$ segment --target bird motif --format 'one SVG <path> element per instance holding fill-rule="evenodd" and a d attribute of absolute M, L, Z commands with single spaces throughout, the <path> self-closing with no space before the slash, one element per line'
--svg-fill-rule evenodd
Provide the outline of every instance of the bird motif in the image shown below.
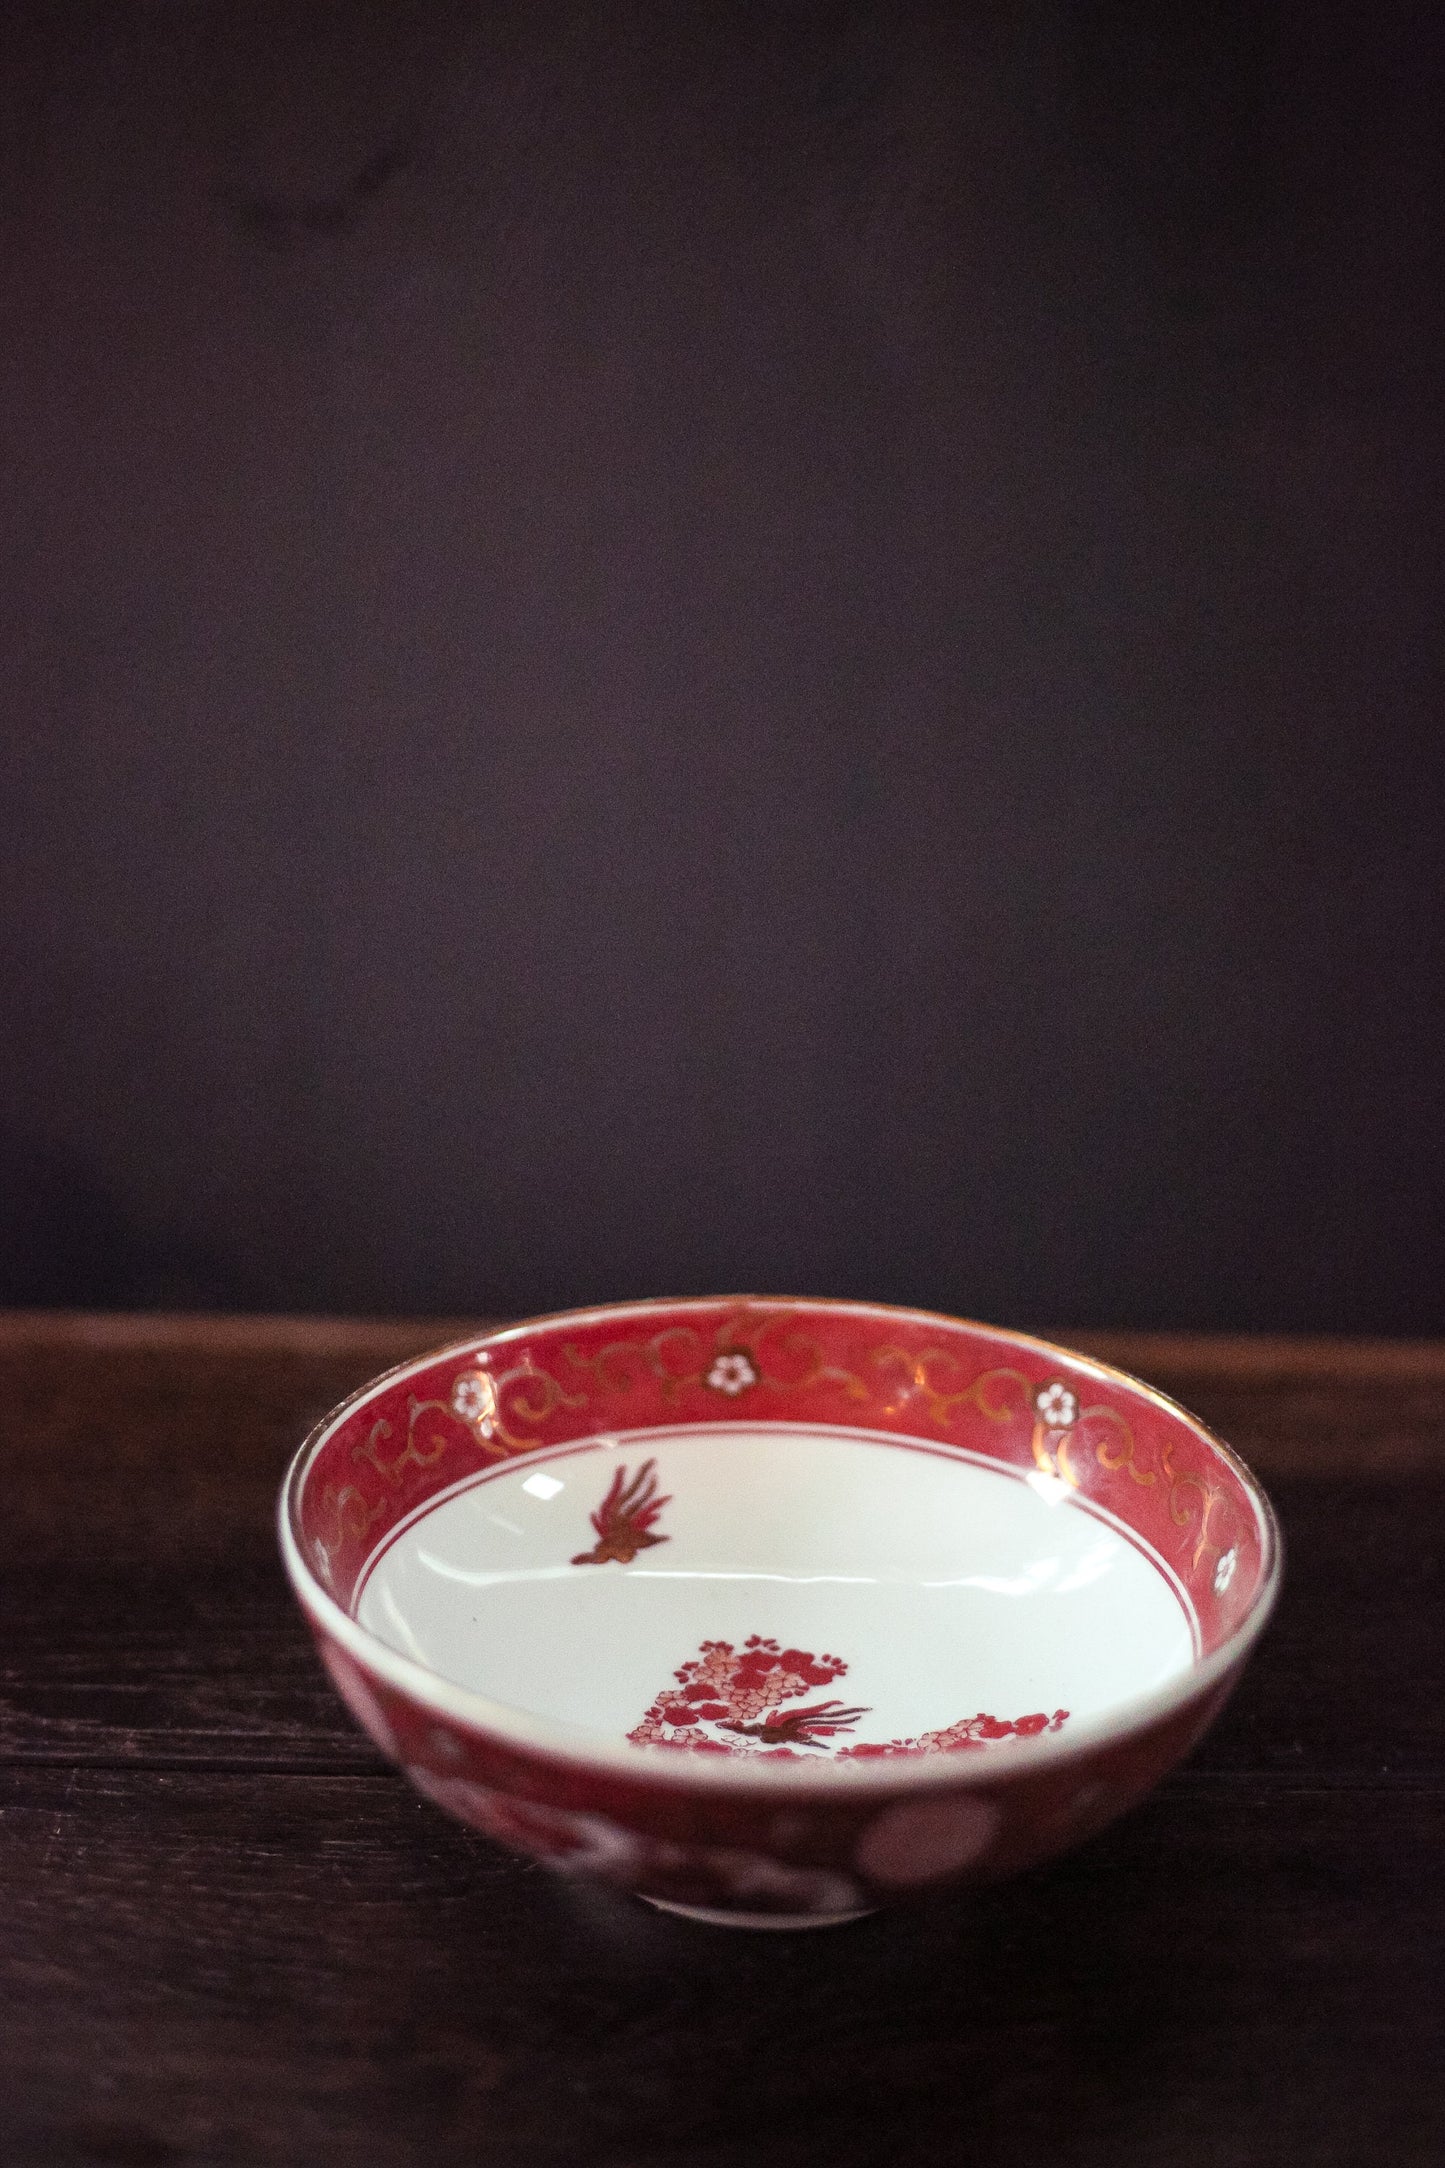
<path fill-rule="evenodd" d="M 572 1565 L 601 1565 L 609 1562 L 632 1563 L 640 1550 L 670 1540 L 652 1529 L 671 1496 L 657 1497 L 658 1480 L 655 1460 L 649 1459 L 631 1479 L 625 1466 L 618 1467 L 600 1507 L 589 1516 L 598 1540 L 592 1549 L 572 1557 Z"/>
<path fill-rule="evenodd" d="M 759 1739 L 766 1746 L 799 1745 L 819 1745 L 836 1733 L 850 1730 L 869 1709 L 860 1707 L 846 1707 L 836 1699 L 798 1709 L 769 1715 L 761 1722 L 721 1721 L 717 1728 Z"/>

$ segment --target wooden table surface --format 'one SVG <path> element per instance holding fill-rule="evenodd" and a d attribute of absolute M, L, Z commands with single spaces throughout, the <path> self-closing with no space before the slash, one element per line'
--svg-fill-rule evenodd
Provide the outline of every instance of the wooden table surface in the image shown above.
<path fill-rule="evenodd" d="M 0 2162 L 600 2165 L 604 2168 L 880 2168 L 883 2163 L 1233 2168 L 1240 2163 L 1438 2168 L 1445 2157 L 1442 1555 L 1445 1551 L 1445 1347 L 1080 1334 L 1077 1340 L 1182 1397 L 1253 1461 L 1280 1504 L 1289 1552 L 1283 1605 L 1233 1706 L 1190 1763 L 1133 1815 L 1067 1859 L 999 1889 L 808 1936 L 758 1936 L 692 1927 L 513 1861 L 422 1802 L 352 1727 L 317 1668 L 274 1557 L 271 1500 L 286 1458 L 314 1416 L 380 1367 L 454 1334 L 451 1324 L 17 1315 L 0 1317 Z"/>

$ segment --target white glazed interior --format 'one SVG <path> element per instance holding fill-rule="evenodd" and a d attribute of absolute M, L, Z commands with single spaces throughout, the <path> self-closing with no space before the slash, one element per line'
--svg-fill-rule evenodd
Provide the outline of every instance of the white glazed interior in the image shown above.
<path fill-rule="evenodd" d="M 851 1745 L 914 1738 L 983 1714 L 1006 1721 L 1067 1711 L 1059 1740 L 1176 1686 L 1197 1662 L 1197 1628 L 1179 1579 L 1133 1532 L 1047 1475 L 1020 1475 L 958 1449 L 856 1430 L 735 1422 L 603 1437 L 486 1471 L 430 1501 L 389 1537 L 364 1574 L 354 1616 L 362 1630 L 444 1682 L 541 1722 L 574 1728 L 615 1750 L 704 1643 L 769 1636 L 782 1648 L 836 1656 L 847 1670 L 783 1703 L 782 1711 L 831 1701 L 866 1711 L 837 1734 L 790 1741 L 794 1761 L 826 1762 Z M 654 1540 L 629 1561 L 573 1564 L 597 1542 L 591 1520 L 620 1467 L 631 1481 L 651 1461 L 666 1505 L 653 1522 Z M 766 1753 L 766 1744 L 714 1724 L 702 1729 L 733 1756 Z"/>

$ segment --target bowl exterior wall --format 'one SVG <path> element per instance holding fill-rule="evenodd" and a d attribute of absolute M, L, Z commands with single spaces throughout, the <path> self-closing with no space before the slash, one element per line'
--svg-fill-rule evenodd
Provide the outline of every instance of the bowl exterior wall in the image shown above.
<path fill-rule="evenodd" d="M 1279 1584 L 1279 1537 L 1268 1502 L 1243 1466 L 1195 1420 L 1140 1382 L 1024 1334 L 865 1304 L 727 1297 L 635 1304 L 530 1321 L 403 1366 L 344 1403 L 299 1452 L 282 1498 L 283 1547 L 298 1595 L 336 1689 L 366 1731 L 429 1800 L 494 1840 L 567 1874 L 753 1922 L 832 1920 L 929 1890 L 996 1880 L 1063 1852 L 1138 1801 L 1196 1742 L 1235 1685 Z M 775 1757 L 755 1778 L 737 1765 L 694 1776 L 661 1748 L 589 1756 L 503 1706 L 458 1711 L 456 1692 L 358 1629 L 355 1609 L 370 1566 L 395 1533 L 453 1491 L 607 1437 L 630 1439 L 718 1421 L 862 1429 L 881 1443 L 963 1457 L 1088 1505 L 1133 1532 L 1172 1579 L 1195 1625 L 1199 1683 L 1082 1738 L 1019 1741 L 916 1763 L 905 1753 L 832 1784 L 793 1780 Z M 648 1527 L 663 1503 L 635 1500 L 633 1546 L 667 1539 Z M 623 1555 L 595 1515 L 599 1551 L 569 1560 L 581 1572 Z"/>
<path fill-rule="evenodd" d="M 993 1881 L 1040 1863 L 1103 1828 L 1146 1794 L 1197 1742 L 1231 1693 L 1243 1663 L 1158 1721 L 1041 1765 L 990 1754 L 986 1782 L 973 1754 L 961 1754 L 958 1784 L 906 1782 L 828 1797 L 780 1781 L 726 1790 L 668 1782 L 569 1761 L 494 1739 L 402 1693 L 312 1624 L 319 1652 L 337 1690 L 361 1726 L 424 1796 L 468 1826 L 566 1876 L 596 1880 L 637 1894 L 738 1915 L 845 1916 L 926 1891 Z"/>

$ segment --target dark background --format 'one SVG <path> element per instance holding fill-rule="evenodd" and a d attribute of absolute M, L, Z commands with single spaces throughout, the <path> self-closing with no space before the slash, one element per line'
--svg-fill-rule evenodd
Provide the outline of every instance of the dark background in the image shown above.
<path fill-rule="evenodd" d="M 9 5 L 0 34 L 0 602 L 1 1297 L 12 1302 L 515 1311 L 639 1293 L 727 1288 L 872 1294 L 1023 1321 L 1438 1331 L 1445 1250 L 1440 695 L 1442 76 L 1429 7 L 800 4 L 229 5 Z"/>

